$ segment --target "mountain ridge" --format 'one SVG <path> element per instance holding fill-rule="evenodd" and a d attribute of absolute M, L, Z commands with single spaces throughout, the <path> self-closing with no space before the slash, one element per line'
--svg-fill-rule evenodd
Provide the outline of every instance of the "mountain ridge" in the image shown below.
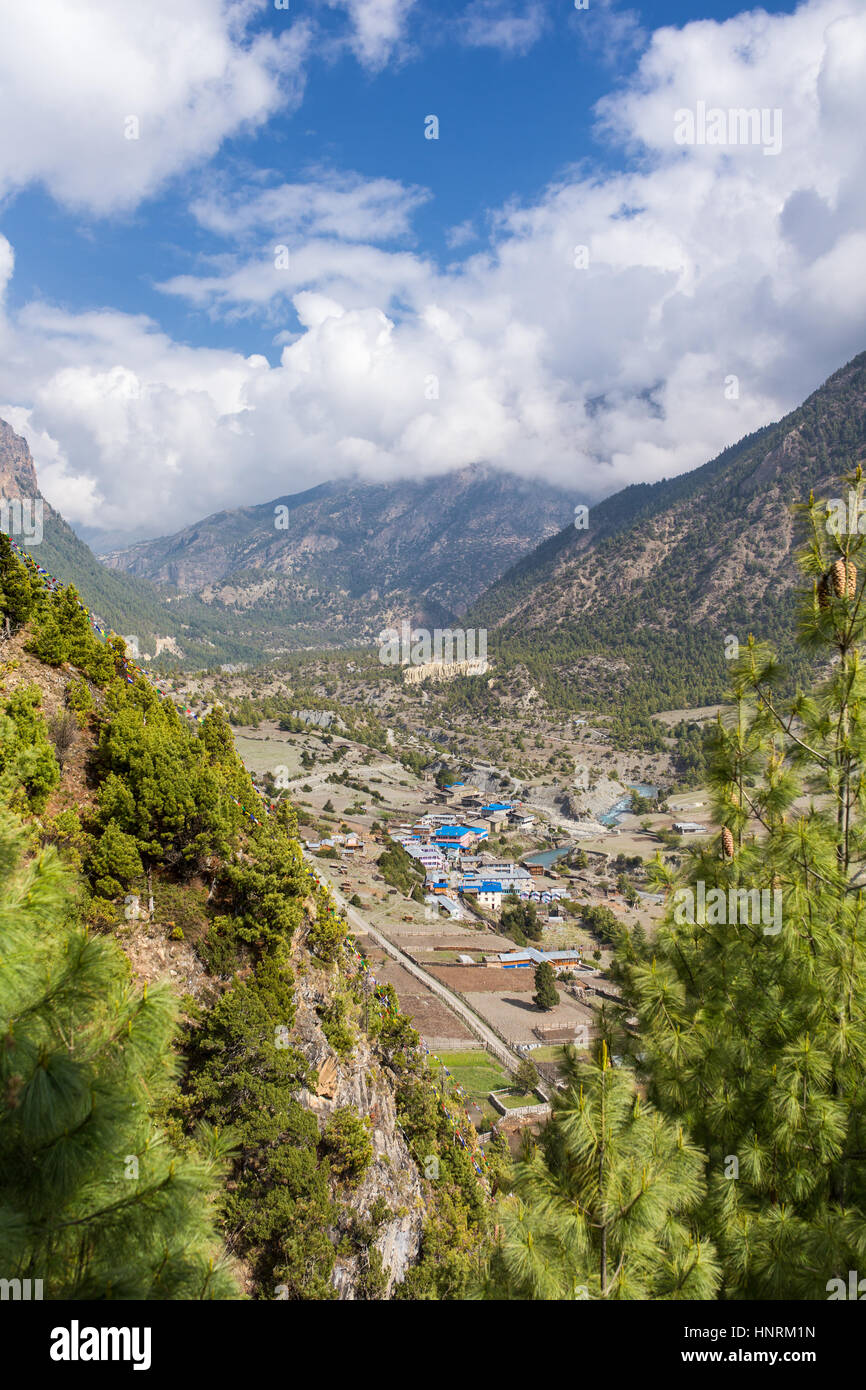
<path fill-rule="evenodd" d="M 217 512 L 174 534 L 102 556 L 108 567 L 128 572 L 269 628 L 274 642 L 279 640 L 281 626 L 312 639 L 326 627 L 343 632 L 345 643 L 374 641 L 382 627 L 404 618 L 432 624 L 452 622 L 505 569 L 540 536 L 552 535 L 574 508 L 571 495 L 546 483 L 530 482 L 486 465 L 478 464 L 433 478 L 382 483 L 334 481 L 250 507 Z"/>
<path fill-rule="evenodd" d="M 795 529 L 791 506 L 809 494 L 838 496 L 839 475 L 866 458 L 866 353 L 860 354 L 835 372 L 799 406 L 778 421 L 748 435 L 699 468 L 672 479 L 623 489 L 590 510 L 588 529 L 565 528 L 503 574 L 472 607 L 466 620 L 487 628 L 501 659 L 523 660 L 566 705 L 618 694 L 649 709 L 700 703 L 720 697 L 725 685 L 724 636 L 755 634 L 785 643 L 798 573 L 792 557 Z M 589 670 L 588 662 L 625 657 L 628 669 L 623 688 L 623 675 Z"/>

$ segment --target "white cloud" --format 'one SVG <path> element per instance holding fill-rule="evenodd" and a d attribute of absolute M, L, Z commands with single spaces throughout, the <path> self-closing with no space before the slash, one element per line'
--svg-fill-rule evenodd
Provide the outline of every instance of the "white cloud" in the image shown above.
<path fill-rule="evenodd" d="M 548 18 L 541 0 L 529 0 L 516 10 L 509 0 L 472 0 L 460 18 L 460 38 L 468 46 L 496 48 L 508 54 L 524 54 L 538 41 L 547 26 Z"/>
<path fill-rule="evenodd" d="M 15 258 L 12 244 L 0 233 L 0 307 L 3 304 L 7 287 L 13 275 Z"/>
<path fill-rule="evenodd" d="M 456 249 L 478 239 L 478 234 L 471 219 L 468 219 L 450 228 L 446 233 L 446 243 L 450 249 Z"/>
<path fill-rule="evenodd" d="M 0 0 L 0 126 L 6 133 L 0 152 L 0 194 L 40 182 L 59 202 L 100 215 L 130 209 L 172 177 L 214 154 L 226 137 L 263 123 L 277 110 L 298 101 L 302 88 L 302 65 L 309 39 L 309 24 L 287 20 L 282 33 L 249 32 L 256 7 L 245 0 L 151 0 L 144 5 L 113 0 L 39 0 L 38 5 Z"/>
<path fill-rule="evenodd" d="M 181 296 L 197 305 L 235 318 L 252 309 L 267 311 L 269 322 L 286 314 L 288 302 L 302 289 L 315 288 L 351 306 L 361 307 L 372 302 L 387 308 L 393 299 L 417 292 L 418 286 L 425 282 L 431 270 L 416 255 L 383 251 L 374 246 L 316 239 L 289 246 L 279 241 L 267 246 L 263 254 L 252 261 L 241 261 L 224 270 L 206 276 L 178 275 L 159 287 L 168 293 Z"/>
<path fill-rule="evenodd" d="M 264 231 L 287 237 L 334 236 L 346 241 L 387 241 L 408 236 L 411 231 L 412 215 L 431 195 L 420 187 L 406 187 L 398 181 L 386 178 L 365 179 L 356 174 L 327 171 L 313 172 L 314 176 L 301 183 L 284 183 L 252 194 L 249 189 L 217 190 L 192 202 L 192 212 L 201 225 L 223 236 L 237 238 Z"/>
<path fill-rule="evenodd" d="M 572 18 L 572 27 L 581 42 L 604 59 L 612 67 L 630 58 L 645 46 L 648 36 L 642 25 L 639 11 L 632 9 L 619 9 L 617 0 L 592 0 L 586 8 L 575 12 Z"/>
<path fill-rule="evenodd" d="M 793 406 L 831 370 L 866 346 L 866 155 L 861 145 L 866 69 L 865 0 L 814 0 L 791 15 L 751 14 L 657 31 L 632 78 L 609 97 L 598 114 L 609 139 L 635 152 L 634 169 L 614 174 L 570 172 L 533 204 L 499 210 L 488 249 L 445 271 L 412 252 L 355 241 L 378 205 L 399 232 L 407 227 L 413 194 L 395 185 L 373 192 L 356 180 L 324 181 L 307 217 L 298 215 L 297 193 L 274 190 L 298 221 L 288 269 L 275 268 L 270 247 L 228 257 L 165 287 L 215 315 L 261 315 L 283 347 L 279 361 L 179 345 L 146 319 L 108 312 L 71 315 L 37 302 L 0 322 L 0 397 L 25 410 L 46 455 L 55 440 L 72 520 L 136 534 L 165 533 L 220 507 L 258 502 L 351 471 L 376 478 L 436 473 L 482 458 L 574 488 L 575 500 L 591 500 L 628 482 L 680 473 Z M 723 107 L 762 105 L 783 110 L 783 148 L 770 158 L 758 147 L 676 146 L 674 111 L 700 101 Z M 248 221 L 242 196 L 211 198 L 206 216 L 232 236 L 264 239 L 277 225 L 260 187 L 252 188 Z M 724 382 L 739 377 L 739 399 L 727 399 Z M 0 242 L 0 271 L 11 263 Z M 588 247 L 586 269 L 574 250 Z"/>
<path fill-rule="evenodd" d="M 416 0 L 325 0 L 329 7 L 346 11 L 353 29 L 349 44 L 359 61 L 366 67 L 374 71 L 382 68 L 405 44 L 407 20 Z"/>

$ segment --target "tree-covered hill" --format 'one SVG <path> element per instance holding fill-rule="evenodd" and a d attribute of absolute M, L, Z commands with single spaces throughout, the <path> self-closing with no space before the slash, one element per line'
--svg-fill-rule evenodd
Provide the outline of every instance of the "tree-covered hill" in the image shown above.
<path fill-rule="evenodd" d="M 468 1153 L 454 1142 L 454 1118 L 432 1090 L 421 1045 L 390 987 L 372 985 L 335 904 L 304 862 L 290 805 L 264 806 L 237 756 L 229 727 L 219 710 L 193 724 L 143 677 L 130 676 L 121 639 L 98 640 L 74 587 L 48 592 L 0 535 L 0 1102 L 0 1263 L 7 1278 L 41 1277 L 46 1299 L 282 1298 L 307 1299 L 460 1296 L 487 1225 L 487 1200 Z M 429 1155 L 437 1155 L 438 1181 L 426 1177 Z"/>

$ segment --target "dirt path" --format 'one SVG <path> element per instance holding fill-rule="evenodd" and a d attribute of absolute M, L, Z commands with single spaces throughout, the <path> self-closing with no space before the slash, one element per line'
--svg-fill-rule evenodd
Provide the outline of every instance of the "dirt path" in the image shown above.
<path fill-rule="evenodd" d="M 336 903 L 346 911 L 350 925 L 367 934 L 409 973 L 445 1002 L 448 1008 L 466 1023 L 474 1034 L 479 1037 L 496 1057 L 512 1071 L 523 1059 L 521 1055 L 511 1050 L 502 1040 L 469 1005 L 433 975 L 417 964 L 367 921 L 360 912 L 349 904 L 344 896 L 314 859 L 305 852 L 305 856 L 314 868 L 317 875 L 327 883 Z"/>

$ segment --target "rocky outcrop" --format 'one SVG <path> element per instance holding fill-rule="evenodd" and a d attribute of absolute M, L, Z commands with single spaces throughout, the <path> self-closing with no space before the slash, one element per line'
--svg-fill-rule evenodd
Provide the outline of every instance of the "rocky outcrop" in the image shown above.
<path fill-rule="evenodd" d="M 300 1090 L 298 1100 L 316 1114 L 321 1130 L 336 1110 L 348 1106 L 369 1120 L 374 1159 L 359 1184 L 347 1192 L 341 1188 L 340 1200 L 362 1218 L 368 1218 L 378 1198 L 384 1200 L 392 1214 L 381 1227 L 374 1245 L 381 1255 L 387 1279 L 387 1298 L 419 1256 L 425 1207 L 424 1191 L 419 1171 L 398 1127 L 393 1076 L 381 1064 L 363 1033 L 358 1034 L 351 1058 L 337 1057 L 324 1034 L 316 1009 L 330 997 L 331 981 L 326 972 L 305 969 L 296 976 L 297 1011 L 291 1041 L 319 1073 L 316 1090 Z M 356 1298 L 364 1256 L 338 1257 L 332 1280 L 341 1301 Z"/>
<path fill-rule="evenodd" d="M 433 661 L 414 666 L 406 666 L 403 670 L 403 682 L 409 684 L 417 684 L 429 680 L 440 682 L 453 680 L 460 676 L 473 676 L 486 674 L 488 667 L 488 662 L 480 657 L 471 660 L 445 661 Z"/>
<path fill-rule="evenodd" d="M 39 494 L 39 486 L 33 461 L 26 440 L 17 434 L 7 422 L 0 420 L 0 496 L 7 499 L 18 498 L 36 498 Z"/>

